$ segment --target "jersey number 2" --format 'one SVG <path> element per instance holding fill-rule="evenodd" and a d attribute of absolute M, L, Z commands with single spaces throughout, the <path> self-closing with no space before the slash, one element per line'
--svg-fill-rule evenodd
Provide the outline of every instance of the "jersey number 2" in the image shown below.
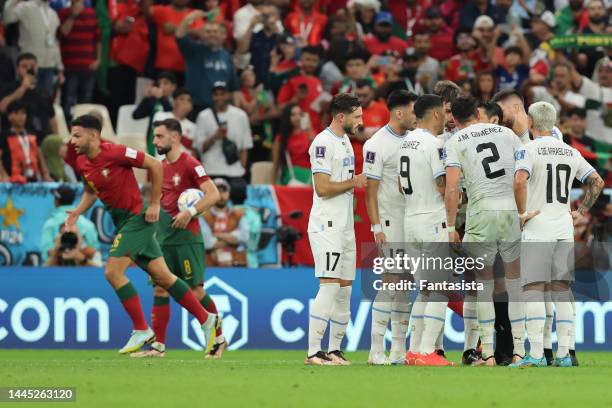
<path fill-rule="evenodd" d="M 498 178 L 505 175 L 505 169 L 500 169 L 495 171 L 491 171 L 490 164 L 498 161 L 500 158 L 496 145 L 490 142 L 488 143 L 484 143 L 477 145 L 476 150 L 479 153 L 486 149 L 491 150 L 492 155 L 484 158 L 482 161 L 482 165 L 485 173 L 485 176 L 489 179 L 493 179 Z"/>
<path fill-rule="evenodd" d="M 557 164 L 555 169 L 556 177 L 556 200 L 565 205 L 568 201 L 569 195 L 569 180 L 571 169 L 569 165 L 565 164 Z M 550 163 L 546 165 L 547 174 L 547 178 L 546 197 L 547 203 L 553 203 L 553 167 Z M 561 181 L 561 171 L 565 172 L 565 179 L 563 183 Z M 564 187 L 564 191 L 562 193 L 562 187 Z"/>
<path fill-rule="evenodd" d="M 408 156 L 401 156 L 400 161 L 400 178 L 405 178 L 407 182 L 401 184 L 402 189 L 405 195 L 412 195 L 413 191 L 410 179 L 410 160 Z M 407 188 L 403 186 L 407 184 Z"/>
<path fill-rule="evenodd" d="M 326 270 L 331 272 L 335 271 L 336 268 L 339 260 L 340 254 L 341 253 L 335 252 L 326 252 Z M 335 258 L 333 262 L 333 266 L 331 260 L 332 256 L 335 257 Z"/>

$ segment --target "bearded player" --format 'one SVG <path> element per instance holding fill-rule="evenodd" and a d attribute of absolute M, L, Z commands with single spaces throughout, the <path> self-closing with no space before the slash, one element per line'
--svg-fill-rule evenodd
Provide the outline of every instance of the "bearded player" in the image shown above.
<path fill-rule="evenodd" d="M 390 120 L 388 124 L 376 132 L 364 145 L 364 172 L 369 180 L 366 190 L 366 205 L 376 243 L 383 249 L 385 256 L 393 257 L 393 253 L 402 249 L 404 240 L 404 195 L 398 190 L 397 171 L 400 148 L 407 131 L 412 130 L 416 127 L 416 118 L 414 112 L 414 104 L 418 96 L 405 90 L 395 90 L 389 96 L 386 103 L 390 113 Z M 377 293 L 372 305 L 371 349 L 367 362 L 372 365 L 381 365 L 387 362 L 394 364 L 403 364 L 406 352 L 406 337 L 412 305 L 410 301 L 408 291 L 381 291 Z M 382 274 L 382 282 L 398 282 L 406 277 L 401 271 L 391 270 Z M 389 320 L 391 321 L 392 342 L 388 360 L 385 356 L 385 335 Z"/>
<path fill-rule="evenodd" d="M 211 208 L 219 198 L 219 191 L 206 173 L 202 164 L 189 154 L 182 151 L 181 142 L 182 132 L 181 123 L 174 119 L 167 119 L 154 123 L 154 131 L 153 142 L 158 154 L 166 156 L 162 161 L 164 179 L 162 187 L 162 208 L 158 236 L 165 261 L 171 269 L 190 286 L 202 305 L 208 312 L 218 314 L 214 300 L 203 290 L 204 258 L 204 247 L 197 217 Z M 165 339 L 170 316 L 169 293 L 157 284 L 154 289 L 154 299 L 151 320 L 156 339 L 149 350 L 133 353 L 131 357 L 165 357 Z M 190 188 L 199 189 L 204 193 L 204 197 L 186 210 L 179 213 L 177 202 L 181 193 Z M 227 345 L 221 330 L 220 318 L 218 318 L 215 333 L 215 344 L 207 355 L 208 358 L 220 358 Z"/>
<path fill-rule="evenodd" d="M 309 150 L 313 180 L 313 203 L 309 219 L 308 234 L 315 263 L 315 275 L 320 281 L 319 290 L 310 309 L 308 343 L 308 352 L 305 365 L 349 365 L 340 348 L 350 317 L 350 298 L 356 271 L 356 246 L 354 226 L 353 195 L 354 188 L 366 187 L 367 181 L 365 174 L 354 175 L 354 153 L 347 134 L 354 134 L 362 124 L 362 109 L 358 100 L 355 96 L 347 94 L 338 94 L 332 100 L 330 109 L 333 118 L 331 124 L 314 138 Z M 330 328 L 328 353 L 321 351 L 321 341 L 329 323 Z"/>
<path fill-rule="evenodd" d="M 187 284 L 170 272 L 155 236 L 159 219 L 163 176 L 161 163 L 143 152 L 121 145 L 102 141 L 100 135 L 102 125 L 98 117 L 87 114 L 72 120 L 72 130 L 66 162 L 82 175 L 86 183 L 81 201 L 73 211 L 68 213 L 66 223 L 69 227 L 99 199 L 104 203 L 113 220 L 117 233 L 111 248 L 105 270 L 105 276 L 121 301 L 133 324 L 132 334 L 125 346 L 118 351 L 122 354 L 130 353 L 155 340 L 155 335 L 146 322 L 138 294 L 124 273 L 133 261 L 150 275 L 155 285 L 165 289 L 179 304 L 190 312 L 200 323 L 207 347 L 212 338 L 211 334 L 217 316 L 205 310 Z M 151 197 L 148 207 L 143 204 L 133 168 L 145 168 L 151 181 Z"/>

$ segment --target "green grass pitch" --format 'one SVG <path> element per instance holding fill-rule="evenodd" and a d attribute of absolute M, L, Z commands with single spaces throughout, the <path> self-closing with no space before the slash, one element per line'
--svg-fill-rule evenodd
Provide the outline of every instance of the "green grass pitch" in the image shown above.
<path fill-rule="evenodd" d="M 0 403 L 0 406 L 105 407 L 153 408 L 162 407 L 328 407 L 444 407 L 585 407 L 612 407 L 612 353 L 578 352 L 581 367 L 573 368 L 510 369 L 503 367 L 370 367 L 366 365 L 367 352 L 346 353 L 355 365 L 348 367 L 312 367 L 303 365 L 304 351 L 243 351 L 227 352 L 221 361 L 204 360 L 199 352 L 170 350 L 164 359 L 130 359 L 113 351 L 43 350 L 0 350 L 0 386 L 76 386 L 77 403 Z M 460 353 L 449 353 L 451 360 L 459 361 Z"/>

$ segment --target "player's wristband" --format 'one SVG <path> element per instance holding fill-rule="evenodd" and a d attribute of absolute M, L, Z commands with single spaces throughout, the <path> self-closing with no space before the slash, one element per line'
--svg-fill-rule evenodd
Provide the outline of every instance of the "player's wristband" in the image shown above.
<path fill-rule="evenodd" d="M 195 206 L 192 206 L 187 208 L 187 211 L 190 213 L 191 217 L 195 217 L 197 214 L 197 208 L 196 210 Z"/>
<path fill-rule="evenodd" d="M 452 226 L 448 225 L 447 228 L 447 232 L 452 233 L 450 232 L 455 232 L 456 230 L 455 226 L 453 224 Z"/>
<path fill-rule="evenodd" d="M 381 224 L 376 224 L 371 226 L 374 234 L 377 234 L 382 232 L 382 229 Z"/>

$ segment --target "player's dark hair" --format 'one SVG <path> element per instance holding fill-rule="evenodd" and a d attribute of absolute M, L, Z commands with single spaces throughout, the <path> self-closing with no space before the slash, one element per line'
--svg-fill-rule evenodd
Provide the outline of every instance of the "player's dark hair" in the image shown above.
<path fill-rule="evenodd" d="M 437 82 L 434 86 L 433 90 L 433 94 L 437 95 L 442 98 L 443 103 L 452 102 L 461 94 L 461 88 L 455 83 L 451 81 L 447 80 L 442 80 Z"/>
<path fill-rule="evenodd" d="M 355 111 L 361 106 L 357 97 L 352 94 L 344 93 L 340 93 L 333 97 L 330 107 L 330 111 L 333 117 L 340 113 L 349 114 Z"/>
<path fill-rule="evenodd" d="M 24 53 L 19 54 L 16 61 L 17 66 L 21 61 L 26 60 L 32 60 L 37 61 L 37 57 L 32 53 L 28 52 L 24 52 Z"/>
<path fill-rule="evenodd" d="M 192 96 L 189 90 L 183 87 L 181 88 L 179 88 L 174 92 L 173 97 L 175 99 L 183 95 L 187 95 Z"/>
<path fill-rule="evenodd" d="M 517 54 L 521 57 L 523 57 L 523 52 L 520 47 L 516 46 L 508 46 L 504 51 L 504 56 L 506 56 L 510 54 Z"/>
<path fill-rule="evenodd" d="M 102 123 L 100 119 L 96 116 L 91 114 L 86 114 L 76 118 L 71 121 L 71 127 L 79 126 L 88 129 L 96 130 L 97 132 L 101 132 L 102 128 Z"/>
<path fill-rule="evenodd" d="M 507 99 L 511 97 L 516 97 L 520 99 L 522 103 L 523 102 L 523 98 L 519 91 L 516 90 L 512 88 L 508 88 L 498 92 L 494 95 L 491 101 L 491 102 L 496 103 L 502 102 Z"/>
<path fill-rule="evenodd" d="M 485 112 L 488 118 L 494 117 L 498 117 L 498 123 L 503 123 L 503 111 L 500 106 L 496 103 L 488 102 L 483 102 L 478 105 L 478 108 L 482 108 Z"/>
<path fill-rule="evenodd" d="M 395 90 L 390 93 L 387 99 L 387 107 L 389 111 L 401 107 L 410 105 L 410 103 L 414 102 L 418 99 L 418 95 L 414 93 L 401 89 L 403 90 Z"/>
<path fill-rule="evenodd" d="M 414 113 L 418 119 L 422 119 L 427 113 L 429 111 L 435 108 L 440 108 L 444 105 L 441 97 L 437 95 L 431 94 L 425 94 L 420 96 L 419 96 L 414 105 Z"/>
<path fill-rule="evenodd" d="M 458 97 L 451 103 L 451 112 L 455 120 L 461 123 L 465 123 L 471 118 L 475 118 L 477 114 L 477 101 L 471 96 L 467 95 Z"/>
<path fill-rule="evenodd" d="M 20 100 L 14 100 L 7 106 L 6 110 L 6 114 L 8 115 L 15 112 L 22 111 L 27 111 L 26 105 Z"/>
<path fill-rule="evenodd" d="M 574 115 L 578 116 L 583 119 L 585 119 L 587 115 L 586 109 L 577 107 L 572 109 L 568 112 L 568 117 L 574 116 Z"/>
<path fill-rule="evenodd" d="M 169 130 L 175 132 L 177 132 L 182 135 L 182 127 L 179 121 L 175 119 L 171 118 L 170 118 L 163 120 L 159 121 L 155 121 L 153 124 L 154 127 L 164 126 L 165 127 Z"/>

